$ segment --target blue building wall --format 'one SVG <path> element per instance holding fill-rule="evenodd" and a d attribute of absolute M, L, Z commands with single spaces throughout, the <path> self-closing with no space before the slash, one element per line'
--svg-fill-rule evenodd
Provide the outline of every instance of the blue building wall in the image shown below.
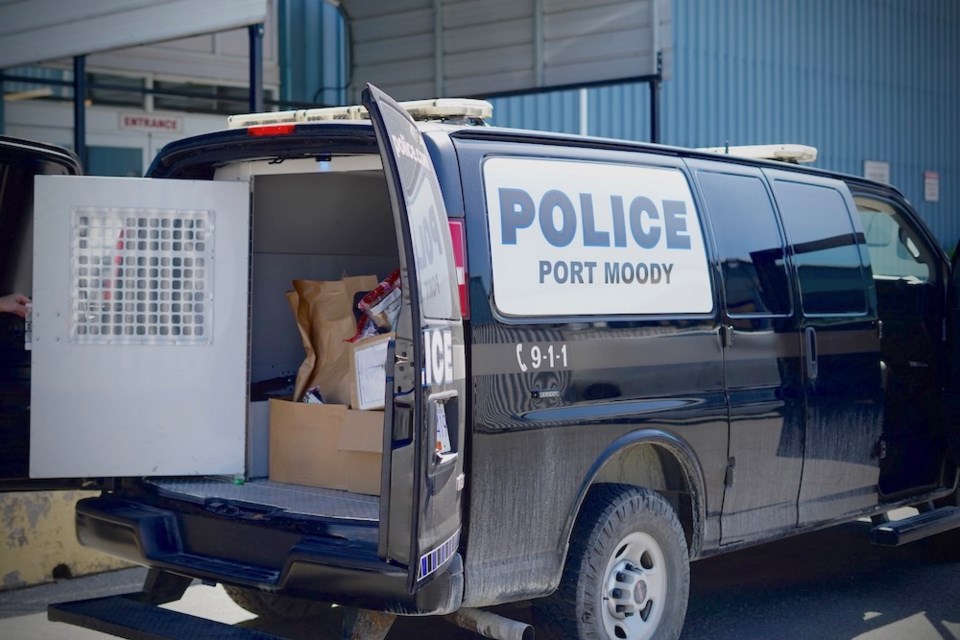
<path fill-rule="evenodd" d="M 912 201 L 946 248 L 953 248 L 960 235 L 960 0 L 672 0 L 673 60 L 670 78 L 662 84 L 661 143 L 684 146 L 710 146 L 792 142 L 816 146 L 821 154 L 815 166 L 862 175 L 864 160 L 884 161 L 890 164 L 890 180 Z M 495 98 L 493 124 L 649 141 L 649 87 L 639 83 L 587 89 L 585 102 L 579 90 Z M 284 50 L 284 98 L 337 104 L 347 75 L 346 32 L 329 3 L 306 0 L 281 0 Z M 939 202 L 924 202 L 924 171 L 939 172 Z"/>
<path fill-rule="evenodd" d="M 328 2 L 317 0 L 278 0 L 281 83 L 281 100 L 296 103 L 334 106 L 344 104 L 346 93 L 348 58 L 346 26 L 336 8 Z"/>
<path fill-rule="evenodd" d="M 674 50 L 672 76 L 662 84 L 661 143 L 693 147 L 791 142 L 808 144 L 819 148 L 818 167 L 861 175 L 866 159 L 889 162 L 891 183 L 903 191 L 949 250 L 960 237 L 960 1 L 946 0 L 673 0 Z M 587 134 L 649 141 L 649 87 L 633 84 L 588 89 Z M 494 124 L 581 133 L 578 91 L 494 99 Z M 924 202 L 924 171 L 939 172 L 939 202 Z"/>

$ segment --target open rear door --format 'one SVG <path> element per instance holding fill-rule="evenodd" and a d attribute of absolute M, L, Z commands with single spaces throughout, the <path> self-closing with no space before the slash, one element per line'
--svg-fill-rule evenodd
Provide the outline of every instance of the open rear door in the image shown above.
<path fill-rule="evenodd" d="M 249 192 L 245 183 L 119 178 L 40 176 L 35 179 L 30 478 L 243 474 L 246 409 Z"/>
<path fill-rule="evenodd" d="M 948 300 L 949 329 L 948 333 L 949 375 L 944 396 L 944 421 L 949 457 L 956 467 L 960 467 L 960 242 L 959 240 L 952 255 Z"/>
<path fill-rule="evenodd" d="M 447 567 L 456 554 L 460 538 L 465 408 L 465 374 L 462 324 L 452 246 L 445 209 L 436 172 L 421 135 L 413 120 L 394 100 L 370 84 L 362 95 L 375 129 L 398 230 L 404 303 L 394 349 L 392 396 L 387 403 L 389 431 L 385 440 L 385 482 L 381 507 L 380 556 L 409 567 L 409 586 L 414 592 Z"/>

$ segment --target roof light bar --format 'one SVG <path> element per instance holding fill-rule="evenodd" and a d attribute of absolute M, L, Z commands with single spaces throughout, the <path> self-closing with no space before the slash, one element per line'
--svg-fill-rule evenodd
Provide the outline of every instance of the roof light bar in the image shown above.
<path fill-rule="evenodd" d="M 767 145 L 734 146 L 701 148 L 697 150 L 753 159 L 775 160 L 792 163 L 810 163 L 816 160 L 818 152 L 817 148 L 811 146 L 796 144 L 771 144 Z"/>
<path fill-rule="evenodd" d="M 298 123 L 338 120 L 365 120 L 370 118 L 365 107 L 359 106 L 337 107 L 231 115 L 228 119 L 228 128 L 232 129 L 267 124 Z M 434 99 L 404 102 L 399 103 L 414 119 L 424 121 L 457 118 L 468 118 L 482 121 L 492 117 L 493 106 L 487 101 L 470 99 Z"/>

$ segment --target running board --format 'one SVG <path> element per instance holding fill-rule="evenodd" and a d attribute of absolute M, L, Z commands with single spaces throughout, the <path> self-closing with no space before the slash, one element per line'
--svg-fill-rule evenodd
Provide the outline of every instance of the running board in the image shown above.
<path fill-rule="evenodd" d="M 891 547 L 898 546 L 953 529 L 960 527 L 960 507 L 949 506 L 925 512 L 912 517 L 880 524 L 872 528 L 870 532 L 870 542 L 876 545 Z"/>
<path fill-rule="evenodd" d="M 142 592 L 55 604 L 48 606 L 48 620 L 56 622 L 61 622 L 132 640 L 194 640 L 200 638 L 207 640 L 283 640 L 278 636 L 247 628 L 232 626 L 211 620 L 169 610 L 139 601 Z"/>

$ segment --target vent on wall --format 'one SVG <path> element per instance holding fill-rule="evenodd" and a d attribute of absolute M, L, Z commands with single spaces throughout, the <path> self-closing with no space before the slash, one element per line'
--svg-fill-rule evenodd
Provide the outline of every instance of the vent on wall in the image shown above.
<path fill-rule="evenodd" d="M 214 212 L 204 210 L 176 210 L 113 208 L 76 208 L 73 213 L 71 253 L 71 307 L 69 333 L 71 342 L 83 344 L 158 344 L 196 345 L 212 343 L 213 250 Z"/>

